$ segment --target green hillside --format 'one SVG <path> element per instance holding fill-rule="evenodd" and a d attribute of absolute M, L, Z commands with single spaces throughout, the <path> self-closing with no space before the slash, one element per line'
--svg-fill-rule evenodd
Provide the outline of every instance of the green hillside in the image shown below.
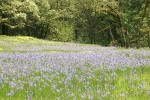
<path fill-rule="evenodd" d="M 80 47 L 82 48 L 90 46 L 88 47 L 101 47 L 97 45 L 84 44 L 74 43 L 64 42 L 50 41 L 41 39 L 33 38 L 35 37 L 23 36 L 10 36 L 0 35 L 0 52 L 26 52 L 28 51 L 37 52 L 41 51 L 40 52 L 44 51 L 47 52 L 59 52 L 63 51 L 64 52 L 73 51 L 77 52 L 75 51 L 85 51 L 85 50 L 74 50 L 69 47 L 75 47 L 75 49 L 77 45 L 77 48 Z M 42 48 L 39 50 L 35 48 L 37 48 Z M 70 50 L 66 49 L 69 48 L 70 48 Z M 89 50 L 86 50 L 86 52 L 87 51 Z M 63 48 L 64 47 L 66 48 Z"/>

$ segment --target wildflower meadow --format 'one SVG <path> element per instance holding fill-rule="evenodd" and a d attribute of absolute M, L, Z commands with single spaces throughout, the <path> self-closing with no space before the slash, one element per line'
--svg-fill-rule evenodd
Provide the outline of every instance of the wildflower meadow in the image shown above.
<path fill-rule="evenodd" d="M 133 48 L 127 49 L 116 47 L 104 47 L 97 45 L 93 45 L 73 43 L 54 42 L 50 42 L 45 40 L 40 40 L 30 37 L 9 37 L 3 36 L 3 38 L 0 37 L 0 100 L 150 100 L 150 49 L 146 48 L 136 49 Z"/>

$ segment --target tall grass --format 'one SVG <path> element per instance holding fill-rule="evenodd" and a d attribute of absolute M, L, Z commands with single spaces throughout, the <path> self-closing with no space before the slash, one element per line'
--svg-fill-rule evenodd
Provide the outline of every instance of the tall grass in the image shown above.
<path fill-rule="evenodd" d="M 0 55 L 0 100 L 63 100 L 124 100 L 148 100 L 150 97 L 150 57 L 150 51 L 146 49 L 137 50 L 133 49 L 117 49 L 114 47 L 104 47 L 89 45 L 84 45 L 69 43 L 54 43 L 41 40 L 36 40 L 35 44 L 34 37 L 31 43 L 28 38 L 18 37 L 22 39 L 15 42 L 13 42 L 14 39 L 11 40 L 12 37 L 6 37 L 11 41 L 5 41 L 0 38 L 0 46 L 1 50 Z M 23 40 L 24 41 L 28 40 L 28 42 L 20 42 Z M 19 43 L 16 46 L 15 43 Z"/>

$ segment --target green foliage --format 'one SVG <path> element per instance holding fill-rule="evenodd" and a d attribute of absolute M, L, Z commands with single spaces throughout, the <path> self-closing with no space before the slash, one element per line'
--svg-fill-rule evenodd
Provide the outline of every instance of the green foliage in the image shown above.
<path fill-rule="evenodd" d="M 40 38 L 52 40 L 67 41 L 74 41 L 86 43 L 91 43 L 95 44 L 119 46 L 130 47 L 141 47 L 150 46 L 150 27 L 149 29 L 150 5 L 149 0 L 128 0 L 126 1 L 118 0 L 64 0 L 2 0 L 0 3 L 0 22 L 2 33 L 0 34 L 7 35 L 25 35 L 32 36 Z"/>

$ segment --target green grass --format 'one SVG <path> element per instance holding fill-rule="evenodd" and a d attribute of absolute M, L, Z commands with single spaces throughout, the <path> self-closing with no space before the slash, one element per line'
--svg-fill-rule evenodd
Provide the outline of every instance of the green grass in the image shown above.
<path fill-rule="evenodd" d="M 31 46 L 38 46 L 36 47 L 41 46 L 53 46 L 60 45 L 64 45 L 65 43 L 60 42 L 50 41 L 39 39 L 33 37 L 23 36 L 10 36 L 0 35 L 0 52 L 15 52 L 17 51 L 12 50 L 17 47 L 18 47 L 22 48 L 20 47 L 27 47 L 27 48 Z M 25 49 L 23 50 L 16 50 L 18 51 L 16 52 L 24 53 L 28 51 Z M 56 50 L 41 50 L 44 51 L 52 51 L 52 52 Z M 38 52 L 36 49 L 35 52 Z M 57 49 L 56 52 L 58 51 Z"/>
<path fill-rule="evenodd" d="M 85 52 L 82 50 L 66 50 L 62 48 L 56 49 L 51 49 L 51 47 L 60 46 L 72 46 L 77 47 L 75 46 L 81 47 L 90 46 L 97 47 L 98 45 L 85 44 L 71 43 L 64 42 L 52 41 L 45 40 L 39 39 L 33 37 L 23 36 L 10 36 L 0 35 L 0 52 L 11 52 L 11 53 L 15 52 L 24 53 L 29 52 L 27 49 L 34 46 L 35 47 L 45 46 L 49 46 L 50 47 L 49 49 L 45 48 L 44 50 L 44 48 L 41 50 L 35 50 L 29 51 L 32 52 Z M 16 50 L 15 48 L 25 48 L 22 50 L 18 50 L 20 49 Z"/>
<path fill-rule="evenodd" d="M 102 99 L 107 100 L 115 100 L 113 99 L 122 100 L 148 100 L 150 97 L 150 93 L 146 93 L 150 91 L 150 77 L 149 79 L 150 71 L 150 67 L 146 67 L 142 70 L 141 68 L 127 68 L 123 70 L 117 69 L 116 70 L 104 71 L 99 70 L 92 72 L 96 75 L 95 76 L 94 78 L 90 79 L 88 77 L 81 81 L 77 78 L 75 76 L 71 79 L 67 88 L 75 95 L 77 100 L 84 99 L 89 99 L 88 95 L 89 96 L 92 95 L 94 100 Z M 49 82 L 49 84 L 41 90 L 40 91 L 40 87 L 43 85 L 42 81 L 41 83 L 37 83 L 37 86 L 35 87 L 30 88 L 28 84 L 25 84 L 23 90 L 15 91 L 15 95 L 9 97 L 5 96 L 6 91 L 11 91 L 9 86 L 7 84 L 3 84 L 6 86 L 2 87 L 1 86 L 0 96 L 1 100 L 22 100 L 27 99 L 27 91 L 29 92 L 33 92 L 32 96 L 32 100 L 36 100 L 40 98 L 40 100 L 46 100 L 50 98 L 52 99 L 50 100 L 56 100 L 58 96 L 61 100 L 68 100 L 68 99 L 72 100 L 74 97 L 73 95 L 68 96 L 66 93 L 66 89 L 65 85 L 60 83 L 59 81 L 63 79 L 66 75 L 61 74 L 55 78 L 54 77 L 53 82 Z M 52 84 L 53 84 L 57 85 L 58 90 L 59 89 L 63 89 L 60 92 L 51 90 Z M 82 73 L 79 69 L 76 73 L 79 77 L 83 74 Z M 105 73 L 103 77 L 99 78 L 99 76 L 103 73 Z M 36 76 L 40 76 L 40 74 L 35 74 Z M 85 97 L 83 96 L 84 97 L 80 96 L 83 94 L 84 95 L 85 93 Z M 115 75 L 114 76 L 111 74 L 115 73 Z M 104 96 L 107 95 L 106 97 Z"/>
<path fill-rule="evenodd" d="M 150 66 L 144 66 L 135 68 L 129 67 L 118 69 L 108 70 L 104 68 L 95 70 L 96 69 L 88 69 L 88 64 L 85 70 L 81 70 L 80 68 L 77 69 L 70 80 L 69 79 L 68 85 L 65 85 L 64 82 L 67 77 L 64 73 L 58 75 L 55 73 L 43 73 L 48 76 L 50 76 L 47 78 L 52 80 L 47 80 L 42 78 L 42 75 L 38 72 L 34 72 L 31 74 L 25 77 L 21 76 L 15 81 L 27 81 L 27 84 L 23 83 L 23 85 L 22 89 L 17 89 L 20 85 L 19 83 L 18 86 L 13 88 L 15 94 L 12 96 L 7 96 L 7 93 L 11 91 L 10 85 L 11 84 L 7 83 L 14 79 L 12 75 L 9 80 L 4 84 L 0 84 L 0 100 L 30 100 L 28 97 L 29 94 L 32 95 L 32 100 L 57 100 L 58 98 L 61 100 L 115 100 L 149 100 L 150 96 Z M 70 45 L 69 43 L 56 42 L 37 39 L 32 37 L 20 36 L 13 37 L 5 36 L 0 36 L 0 52 L 15 52 L 24 53 L 29 52 L 25 49 L 26 50 L 20 50 L 14 51 L 13 49 L 17 47 L 27 47 L 31 45 L 36 46 L 42 46 L 44 45 L 49 46 Z M 54 49 L 56 50 L 43 49 L 45 50 L 39 50 L 29 51 L 32 52 L 82 52 L 80 51 L 75 51 L 77 50 L 72 51 L 60 49 L 60 50 Z M 35 81 L 36 85 L 37 86 L 30 86 L 28 83 L 31 81 L 32 77 L 39 77 L 39 79 Z M 88 46 L 90 45 L 74 44 L 70 44 L 75 46 L 77 45 L 80 46 Z M 91 78 L 89 77 L 88 73 L 92 73 L 94 76 Z M 57 89 L 52 89 L 53 85 L 57 85 Z M 130 57 L 129 53 L 124 54 L 128 57 Z M 126 50 L 124 49 L 120 48 L 115 50 Z M 0 75 L 2 75 L 2 71 L 0 68 Z M 82 76 L 86 76 L 82 79 L 81 78 Z M 91 46 L 95 46 L 97 45 L 93 45 Z M 139 51 L 141 50 L 143 49 L 139 49 Z M 149 56 L 146 58 L 150 58 Z M 56 75 L 53 77 L 51 76 Z M 148 50 L 150 49 L 145 49 Z"/>
<path fill-rule="evenodd" d="M 38 46 L 36 47 L 41 46 L 55 46 L 68 45 L 72 45 L 72 43 L 68 43 L 62 42 L 51 41 L 39 39 L 33 37 L 23 36 L 10 36 L 0 35 L 0 52 L 8 52 L 12 51 L 9 49 L 12 49 L 18 46 L 22 47 L 25 46 L 29 47 L 30 46 Z M 46 50 L 44 51 L 48 51 L 50 50 Z M 78 44 L 81 45 L 83 44 Z M 25 51 L 27 50 L 22 50 Z M 75 43 L 74 45 L 76 45 Z M 57 49 L 56 51 L 58 51 Z"/>
<path fill-rule="evenodd" d="M 40 40 L 32 37 L 24 36 L 10 36 L 0 35 L 0 41 L 11 42 L 37 42 L 42 41 L 44 40 Z"/>

